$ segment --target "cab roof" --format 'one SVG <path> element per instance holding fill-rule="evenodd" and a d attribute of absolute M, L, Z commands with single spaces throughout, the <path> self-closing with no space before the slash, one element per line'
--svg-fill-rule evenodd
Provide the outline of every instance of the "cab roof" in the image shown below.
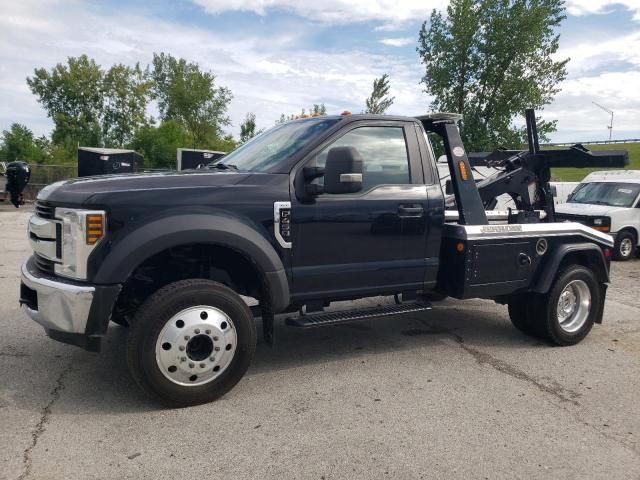
<path fill-rule="evenodd" d="M 593 172 L 586 176 L 582 181 L 582 183 L 598 182 L 615 182 L 636 183 L 640 184 L 640 170 L 610 170 L 608 171 L 599 171 Z"/>

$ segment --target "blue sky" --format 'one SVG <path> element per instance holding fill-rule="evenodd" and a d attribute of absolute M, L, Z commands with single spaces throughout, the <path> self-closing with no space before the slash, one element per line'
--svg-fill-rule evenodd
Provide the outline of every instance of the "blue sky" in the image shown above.
<path fill-rule="evenodd" d="M 68 57 L 87 53 L 105 67 L 113 63 L 149 64 L 153 52 L 163 51 L 195 61 L 215 73 L 219 84 L 229 87 L 234 95 L 229 111 L 233 124 L 228 130 L 236 135 L 245 113 L 255 111 L 260 128 L 272 126 L 281 113 L 295 113 L 316 103 L 325 103 L 329 112 L 361 111 L 374 78 L 389 72 L 396 101 L 389 113 L 416 114 L 427 112 L 430 101 L 419 82 L 424 70 L 416 53 L 418 30 L 433 8 L 446 8 L 446 0 L 163 0 L 154 2 L 142 0 L 79 1 L 69 0 L 4 0 L 0 17 L 0 130 L 17 121 L 26 124 L 38 135 L 50 132 L 52 124 L 27 87 L 25 79 L 37 67 L 50 67 Z M 555 141 L 575 141 L 607 138 L 608 115 L 593 105 L 593 101 L 614 109 L 614 138 L 640 138 L 640 0 L 567 0 L 568 19 L 562 25 L 560 58 L 571 57 L 568 77 L 554 102 L 541 113 L 547 119 L 558 119 L 558 132 L 551 137 Z"/>

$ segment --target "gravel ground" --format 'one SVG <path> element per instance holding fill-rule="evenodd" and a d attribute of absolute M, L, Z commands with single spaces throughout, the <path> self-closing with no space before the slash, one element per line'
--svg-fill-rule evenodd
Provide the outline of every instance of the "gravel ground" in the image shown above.
<path fill-rule="evenodd" d="M 0 291 L 4 293 L 0 318 L 0 479 L 192 478 L 364 478 L 640 478 L 640 287 L 640 261 L 614 264 L 603 326 L 596 326 L 588 338 L 576 347 L 553 348 L 524 336 L 511 326 L 505 308 L 488 301 L 440 302 L 432 312 L 303 331 L 277 324 L 278 344 L 273 349 L 260 342 L 255 363 L 237 387 L 217 402 L 189 409 L 163 410 L 145 397 L 129 377 L 124 356 L 125 328 L 111 327 L 102 354 L 93 354 L 51 340 L 17 308 L 19 265 L 29 253 L 25 230 L 29 212 L 0 208 Z"/>

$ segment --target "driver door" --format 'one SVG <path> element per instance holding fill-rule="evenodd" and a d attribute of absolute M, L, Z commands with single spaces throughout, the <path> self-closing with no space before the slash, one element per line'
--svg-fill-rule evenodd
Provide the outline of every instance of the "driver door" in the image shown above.
<path fill-rule="evenodd" d="M 360 123 L 333 139 L 305 162 L 305 166 L 324 167 L 329 149 L 336 147 L 353 147 L 359 152 L 363 162 L 362 189 L 357 193 L 334 194 L 322 193 L 308 201 L 292 201 L 293 264 L 292 271 L 294 299 L 320 298 L 402 291 L 422 288 L 425 274 L 425 249 L 428 202 L 427 188 L 424 183 L 414 125 L 407 122 L 375 122 L 374 124 Z"/>

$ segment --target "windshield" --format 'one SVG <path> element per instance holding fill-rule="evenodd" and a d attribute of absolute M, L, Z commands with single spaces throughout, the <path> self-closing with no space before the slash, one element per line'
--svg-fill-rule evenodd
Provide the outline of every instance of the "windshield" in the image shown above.
<path fill-rule="evenodd" d="M 317 118 L 308 120 L 291 122 L 278 125 L 267 131 L 255 137 L 248 142 L 211 165 L 211 167 L 220 168 L 220 164 L 243 171 L 249 171 L 266 172 L 304 147 L 310 140 L 326 131 L 340 120 L 336 118 L 328 119 Z"/>
<path fill-rule="evenodd" d="M 631 207 L 634 201 L 640 192 L 640 185 L 627 183 L 601 182 L 595 182 L 591 183 L 585 183 L 578 185 L 569 199 L 569 203 L 578 203 L 604 205 L 622 207 Z"/>

